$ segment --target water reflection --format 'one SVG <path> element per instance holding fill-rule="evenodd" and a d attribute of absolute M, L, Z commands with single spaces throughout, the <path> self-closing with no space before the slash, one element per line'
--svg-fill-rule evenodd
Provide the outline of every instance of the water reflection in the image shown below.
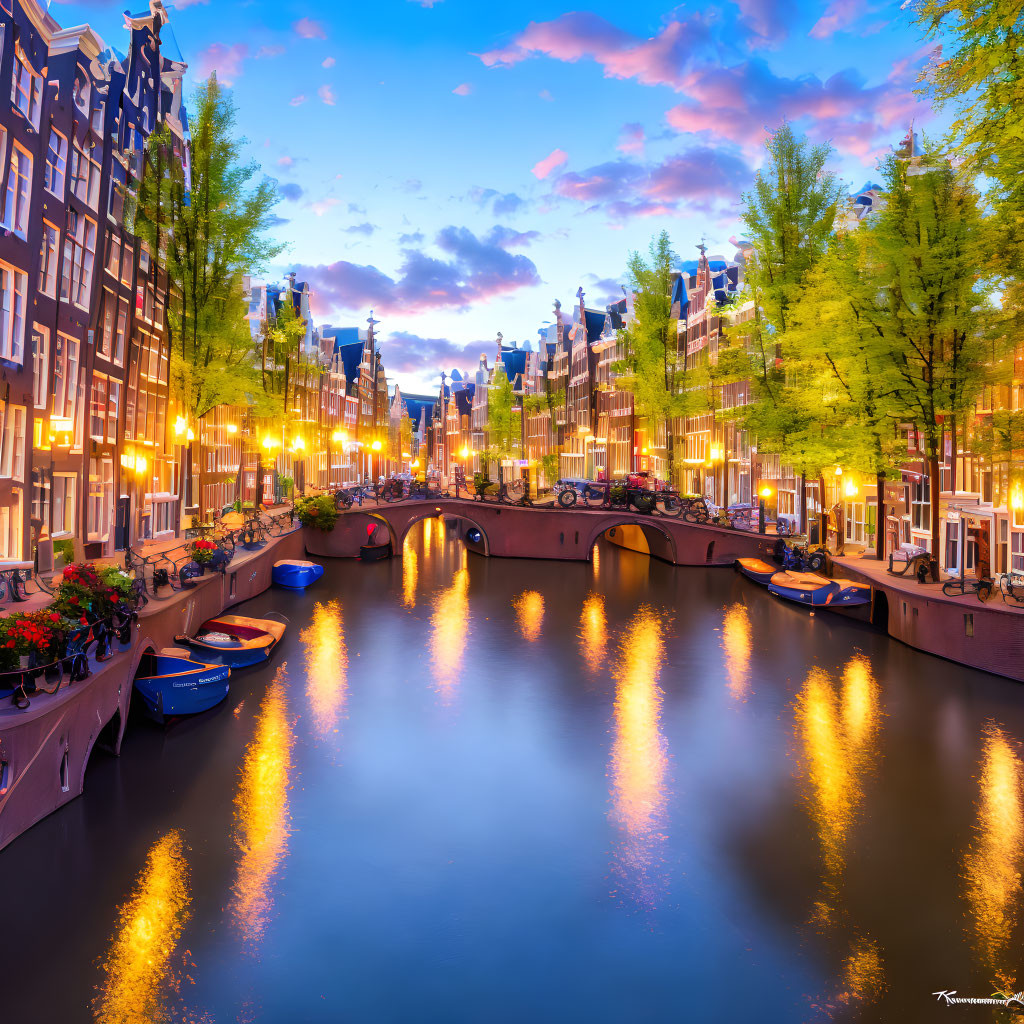
<path fill-rule="evenodd" d="M 1021 872 L 1024 867 L 1024 808 L 1022 802 L 1022 762 L 1002 730 L 992 724 L 987 729 L 982 759 L 975 839 L 964 858 L 963 867 L 964 892 L 973 918 L 973 941 L 981 965 L 999 988 L 1011 991 L 1016 987 L 1019 948 L 1012 958 L 1007 956 L 1019 913 L 1021 894 Z"/>
<path fill-rule="evenodd" d="M 667 761 L 666 744 L 660 729 L 662 695 L 658 680 L 664 658 L 665 625 L 660 616 L 646 606 L 638 610 L 623 634 L 615 670 L 616 694 L 614 707 L 615 731 L 611 760 L 613 820 L 623 834 L 616 852 L 616 869 L 637 902 L 649 908 L 655 905 L 665 880 L 654 875 L 652 869 L 658 859 L 658 847 L 664 839 Z"/>
<path fill-rule="evenodd" d="M 729 689 L 735 699 L 743 699 L 747 694 L 749 678 L 751 651 L 751 625 L 748 613 L 744 603 L 736 602 L 727 609 L 724 617 L 722 645 L 725 653 Z"/>
<path fill-rule="evenodd" d="M 469 575 L 468 569 L 464 567 L 456 571 L 450 585 L 436 596 L 431 621 L 430 647 L 433 673 L 439 694 L 446 703 L 453 697 L 459 679 L 469 627 L 469 606 L 468 597 Z"/>
<path fill-rule="evenodd" d="M 540 638 L 544 614 L 544 599 L 538 592 L 530 590 L 520 594 L 514 602 L 519 630 L 524 639 L 529 642 L 535 642 Z"/>
<path fill-rule="evenodd" d="M 336 730 L 339 718 L 343 715 L 347 696 L 347 652 L 340 604 L 336 600 L 324 605 L 318 601 L 314 607 L 311 624 L 301 634 L 306 654 L 307 694 L 314 730 L 322 737 Z"/>
<path fill-rule="evenodd" d="M 825 1011 L 840 1004 L 874 1002 L 886 989 L 883 953 L 874 940 L 852 929 L 845 906 L 843 886 L 849 836 L 863 808 L 865 778 L 876 759 L 880 716 L 878 687 L 867 658 L 857 655 L 846 664 L 839 687 L 828 673 L 816 667 L 810 671 L 796 701 L 795 709 L 802 769 L 808 785 L 806 797 L 808 812 L 816 828 L 824 869 L 820 894 L 814 903 L 813 922 L 821 934 L 831 934 L 850 950 L 843 960 L 833 1000 L 819 1003 Z"/>
<path fill-rule="evenodd" d="M 174 830 L 155 843 L 137 880 L 134 892 L 120 910 L 118 928 L 102 966 L 103 979 L 93 1005 L 95 1020 L 103 1024 L 148 1024 L 169 1019 L 167 999 L 177 989 L 179 981 L 173 962 L 184 927 L 190 916 L 190 889 L 189 868 L 180 831 Z"/>
<path fill-rule="evenodd" d="M 408 534 L 403 544 L 402 561 L 403 587 L 403 605 L 410 610 L 415 608 L 418 577 L 418 556 Z"/>
<path fill-rule="evenodd" d="M 290 832 L 289 790 L 294 736 L 286 704 L 287 668 L 282 664 L 264 696 L 257 719 L 255 734 L 245 751 L 236 799 L 234 838 L 240 853 L 229 913 L 244 942 L 252 948 L 262 940 L 273 911 L 273 883 L 288 852 Z"/>
<path fill-rule="evenodd" d="M 581 612 L 579 638 L 581 655 L 590 672 L 596 675 L 603 669 L 606 657 L 607 635 L 607 620 L 603 595 L 590 594 L 585 601 Z"/>

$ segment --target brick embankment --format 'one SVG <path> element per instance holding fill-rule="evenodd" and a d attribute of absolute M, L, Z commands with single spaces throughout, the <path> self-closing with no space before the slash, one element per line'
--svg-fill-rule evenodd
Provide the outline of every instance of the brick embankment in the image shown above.
<path fill-rule="evenodd" d="M 272 565 L 278 559 L 303 557 L 302 531 L 297 529 L 271 540 L 257 551 L 239 551 L 223 574 L 207 575 L 197 580 L 194 588 L 177 592 L 164 588 L 165 596 L 153 598 L 142 611 L 131 642 L 105 663 L 91 662 L 92 676 L 78 683 L 62 686 L 56 693 L 32 695 L 30 707 L 21 711 L 5 701 L 0 707 L 0 848 L 83 791 L 86 765 L 98 740 L 115 752 L 119 751 L 127 720 L 134 676 L 144 651 L 172 646 L 175 635 L 186 632 L 233 605 L 257 595 L 270 586 Z"/>

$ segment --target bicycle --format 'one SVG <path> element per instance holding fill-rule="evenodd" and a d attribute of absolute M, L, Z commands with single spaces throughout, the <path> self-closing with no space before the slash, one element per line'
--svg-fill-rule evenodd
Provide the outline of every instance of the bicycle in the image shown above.
<path fill-rule="evenodd" d="M 912 556 L 905 561 L 901 570 L 895 568 L 894 554 L 890 552 L 888 570 L 889 574 L 900 577 L 912 575 L 917 579 L 918 583 L 923 584 L 928 583 L 931 571 L 931 554 L 927 552 L 922 552 Z"/>
<path fill-rule="evenodd" d="M 999 589 L 1005 604 L 1011 599 L 1018 604 L 1024 604 L 1024 575 L 1017 573 L 1010 572 L 1002 574 L 999 580 Z"/>
<path fill-rule="evenodd" d="M 965 576 L 948 580 L 942 585 L 942 593 L 946 596 L 965 596 L 969 594 L 975 594 L 981 602 L 987 601 L 990 597 L 995 584 L 994 580 L 989 578 L 975 579 L 970 579 Z"/>
<path fill-rule="evenodd" d="M 522 478 L 518 478 L 507 483 L 503 482 L 499 485 L 498 502 L 504 504 L 527 506 L 532 506 L 533 503 L 527 492 Z"/>

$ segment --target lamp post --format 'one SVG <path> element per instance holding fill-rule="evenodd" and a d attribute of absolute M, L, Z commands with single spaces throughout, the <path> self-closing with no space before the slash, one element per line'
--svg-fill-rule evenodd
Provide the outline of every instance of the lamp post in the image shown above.
<path fill-rule="evenodd" d="M 759 534 L 766 534 L 766 503 L 772 495 L 772 488 L 767 485 L 763 485 L 759 492 L 759 506 L 758 529 Z"/>
<path fill-rule="evenodd" d="M 382 444 L 379 439 L 373 441 L 370 446 L 371 450 L 370 463 L 371 461 L 371 476 L 373 479 L 373 483 L 376 499 L 379 503 L 380 495 L 379 484 L 377 478 L 378 474 L 374 473 L 374 466 L 373 455 L 378 454 L 377 467 L 379 471 L 380 465 L 379 453 L 382 451 Z"/>

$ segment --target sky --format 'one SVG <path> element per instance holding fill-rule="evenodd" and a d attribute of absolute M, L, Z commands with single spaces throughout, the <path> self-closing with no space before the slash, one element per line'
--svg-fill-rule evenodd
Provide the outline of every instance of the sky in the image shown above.
<path fill-rule="evenodd" d="M 836 150 L 833 167 L 852 190 L 877 177 L 876 161 L 905 135 L 910 121 L 927 132 L 939 124 L 927 104 L 914 97 L 917 75 L 932 51 L 899 3 L 882 0 L 722 0 L 715 4 L 593 0 L 577 10 L 542 0 L 497 4 L 474 0 L 289 0 L 180 0 L 171 10 L 171 25 L 195 84 L 213 70 L 232 88 L 248 153 L 279 186 L 274 234 L 288 249 L 263 275 L 275 281 L 291 269 L 312 285 L 315 322 L 364 326 L 371 309 L 379 322 L 385 368 L 406 392 L 436 388 L 441 369 L 474 367 L 482 352 L 492 361 L 496 337 L 535 344 L 539 327 L 552 320 L 554 299 L 571 309 L 582 286 L 587 305 L 600 308 L 621 296 L 628 256 L 666 228 L 681 260 L 693 259 L 703 239 L 712 254 L 732 256 L 731 238 L 741 238 L 741 199 L 762 159 L 764 136 L 784 119 Z M 52 1 L 51 12 L 65 26 L 88 21 L 110 45 L 124 49 L 125 35 L 116 3 Z"/>

